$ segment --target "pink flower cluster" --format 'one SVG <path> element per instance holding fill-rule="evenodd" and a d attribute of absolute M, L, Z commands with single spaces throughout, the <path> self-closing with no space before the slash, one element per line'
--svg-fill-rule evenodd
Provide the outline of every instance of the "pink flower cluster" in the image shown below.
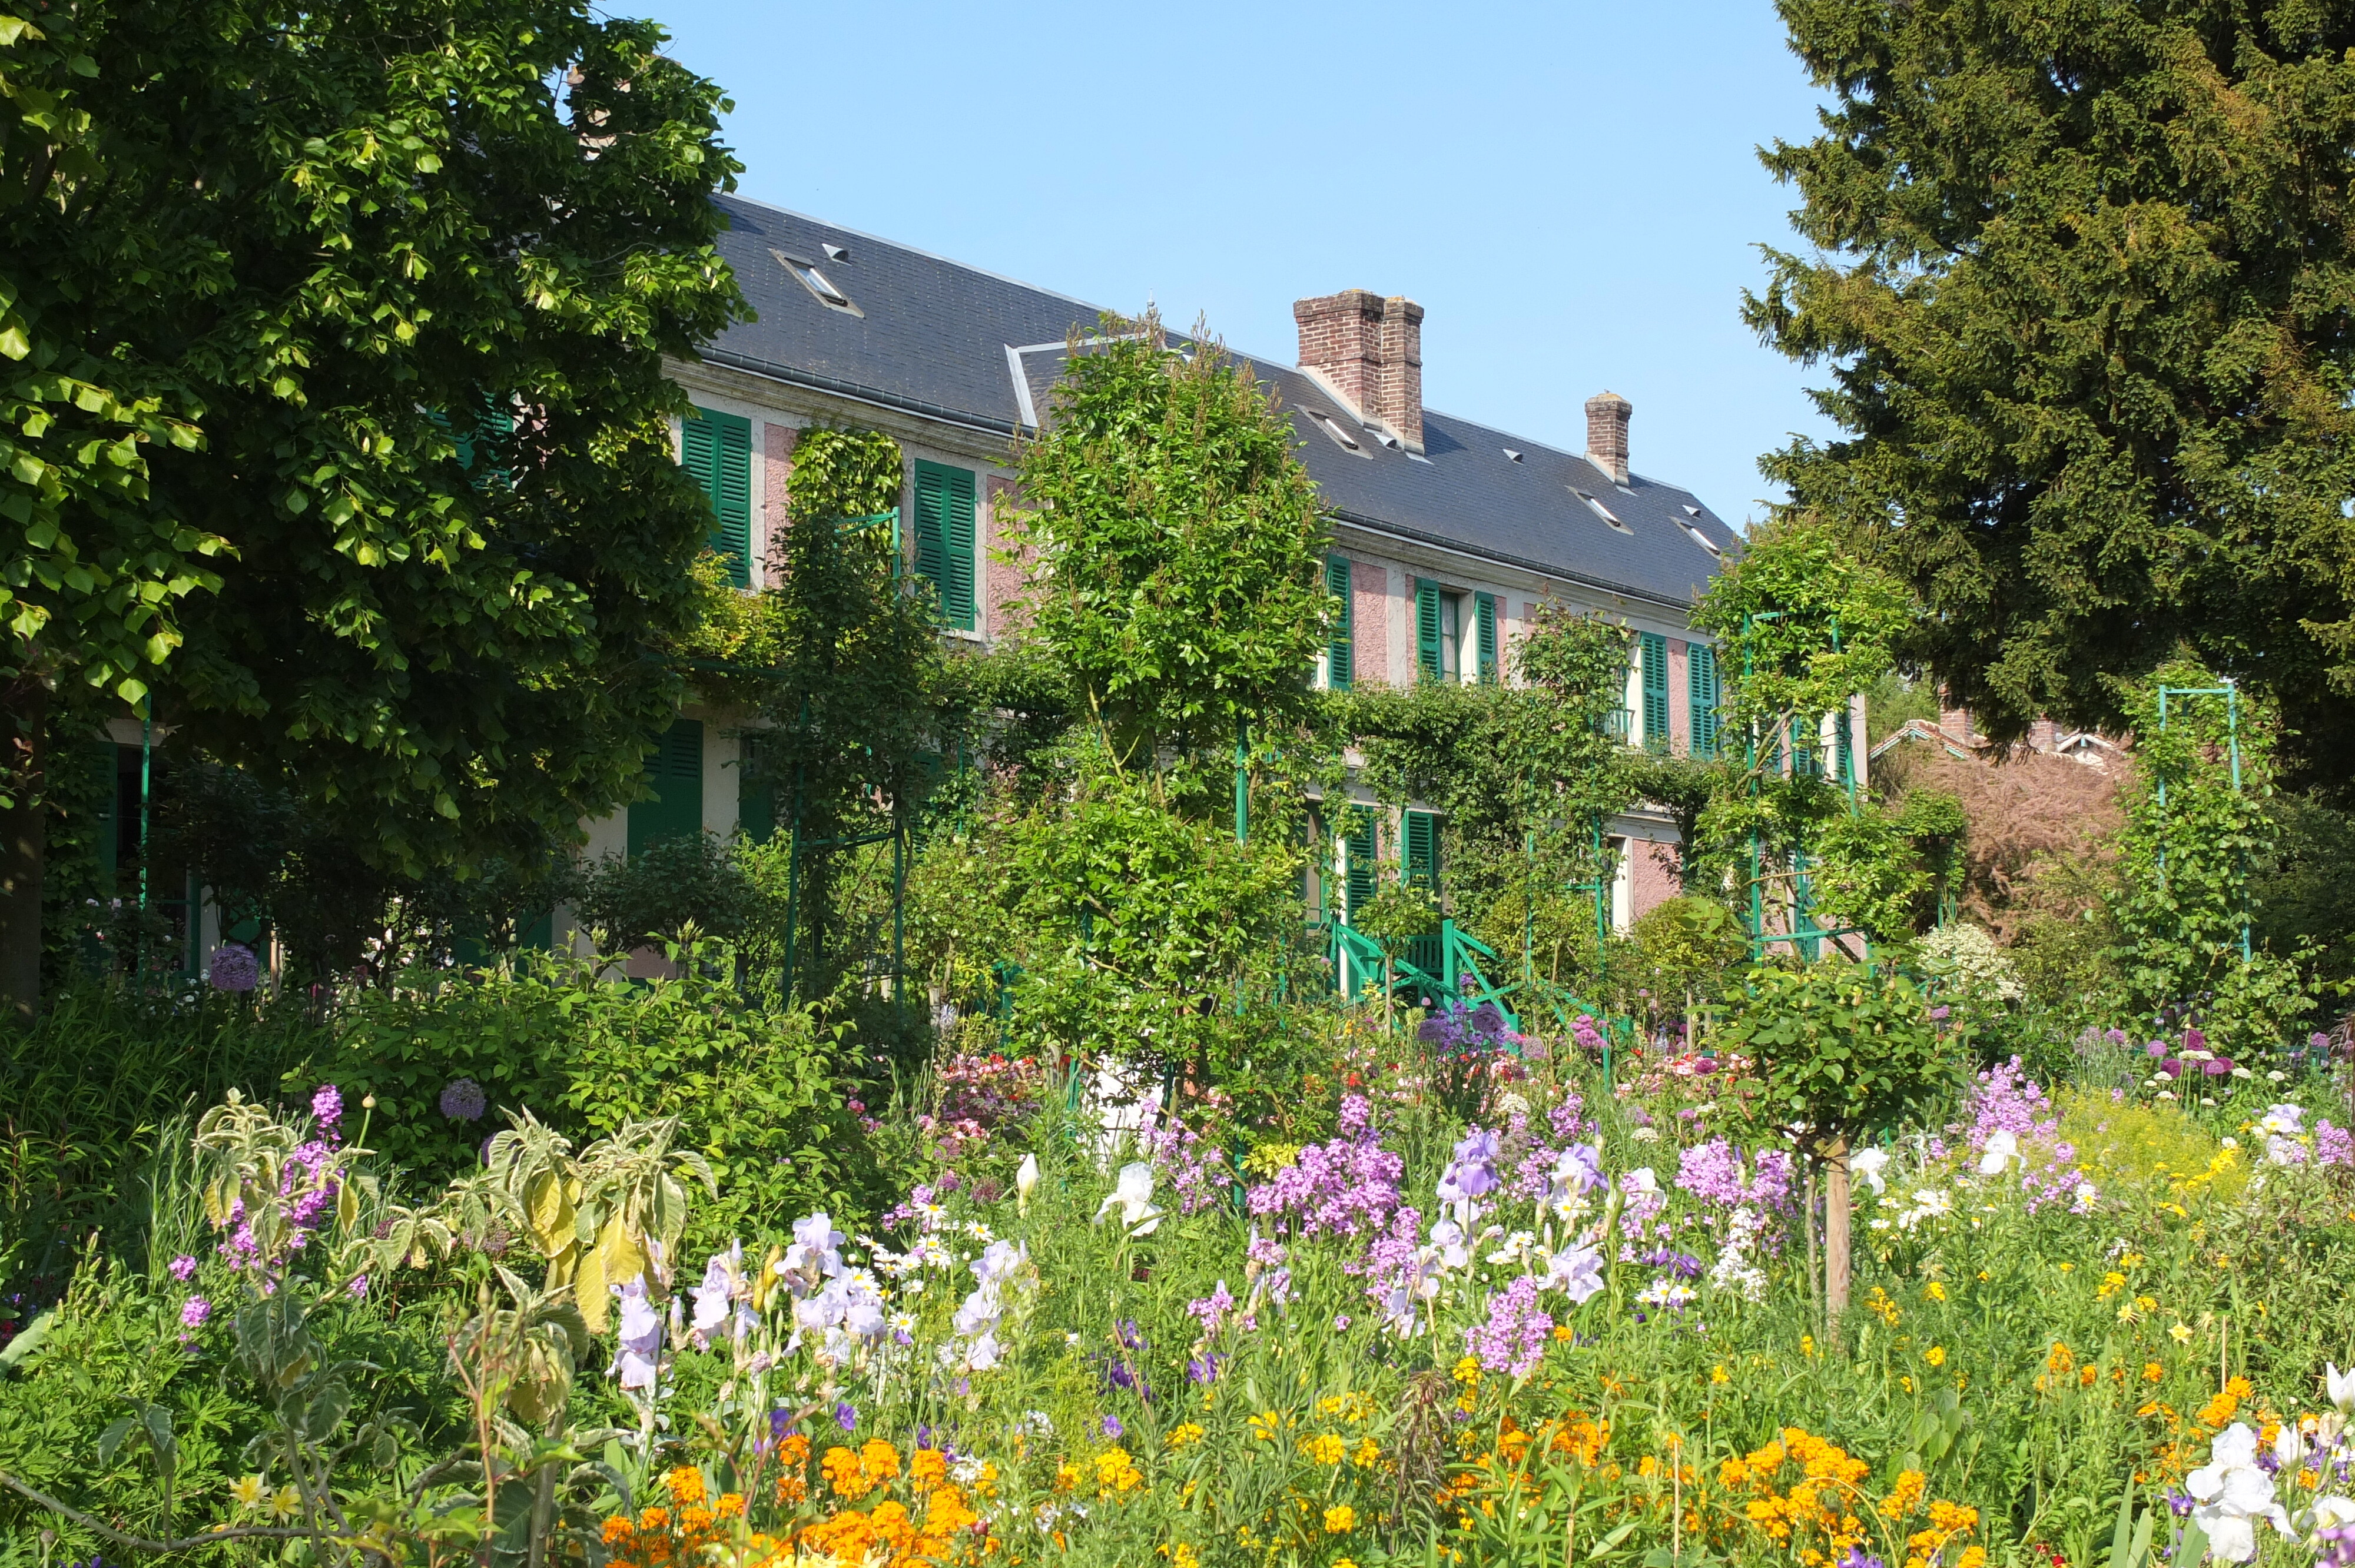
<path fill-rule="evenodd" d="M 1467 1329 L 1467 1351 L 1476 1357 L 1485 1371 L 1508 1373 L 1516 1378 L 1527 1377 L 1538 1368 L 1554 1325 L 1551 1317 L 1537 1305 L 1539 1281 L 1525 1274 L 1514 1279 L 1507 1290 L 1489 1298 L 1487 1323 Z"/>
<path fill-rule="evenodd" d="M 1246 1194 L 1249 1212 L 1256 1218 L 1273 1218 L 1301 1239 L 1327 1234 L 1353 1237 L 1364 1231 L 1380 1230 L 1400 1208 L 1403 1158 L 1380 1147 L 1373 1131 L 1369 1104 L 1363 1096 L 1352 1094 L 1343 1099 L 1337 1137 L 1325 1144 L 1304 1147 L 1293 1164 L 1270 1181 L 1251 1187 Z"/>
<path fill-rule="evenodd" d="M 1191 1214 L 1222 1202 L 1233 1185 L 1220 1148 L 1200 1146 L 1199 1134 L 1174 1121 L 1163 1128 L 1147 1128 L 1138 1136 L 1141 1148 L 1160 1179 L 1167 1181 L 1178 1200 L 1181 1214 Z"/>
<path fill-rule="evenodd" d="M 1761 1150 L 1751 1163 L 1751 1173 L 1745 1175 L 1743 1157 L 1729 1139 L 1721 1136 L 1681 1150 L 1675 1186 L 1704 1201 L 1729 1209 L 1748 1202 L 1770 1210 L 1786 1204 L 1792 1189 L 1791 1158 L 1787 1152 L 1774 1150 Z"/>
<path fill-rule="evenodd" d="M 2031 1213 L 2048 1203 L 2071 1201 L 2081 1182 L 2073 1170 L 2075 1148 L 2059 1138 L 2060 1120 L 2046 1092 L 2026 1077 L 2021 1058 L 2017 1056 L 1978 1074 L 1966 1104 L 1973 1118 L 1966 1131 L 1966 1144 L 1973 1154 L 1984 1154 L 1989 1140 L 1998 1130 L 2012 1133 L 2020 1152 L 2019 1182 Z"/>

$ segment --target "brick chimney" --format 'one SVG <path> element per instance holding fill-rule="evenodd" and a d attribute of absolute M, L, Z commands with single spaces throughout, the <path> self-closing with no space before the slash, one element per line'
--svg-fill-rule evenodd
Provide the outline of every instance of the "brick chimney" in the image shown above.
<path fill-rule="evenodd" d="M 1630 481 L 1628 429 L 1633 406 L 1618 395 L 1606 391 L 1588 399 L 1584 405 L 1587 420 L 1586 461 L 1611 477 L 1614 482 L 1624 487 Z"/>
<path fill-rule="evenodd" d="M 1356 414 L 1386 427 L 1411 451 L 1423 450 L 1420 332 L 1424 308 L 1402 297 L 1383 298 L 1363 290 L 1348 290 L 1336 294 L 1295 302 L 1294 309 L 1299 334 L 1299 365 L 1316 375 Z"/>

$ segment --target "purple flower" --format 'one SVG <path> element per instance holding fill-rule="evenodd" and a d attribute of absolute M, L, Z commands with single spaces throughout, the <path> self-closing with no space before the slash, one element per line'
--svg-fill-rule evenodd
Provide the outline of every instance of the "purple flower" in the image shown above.
<path fill-rule="evenodd" d="M 859 1416 L 855 1407 L 849 1401 L 837 1402 L 833 1413 L 837 1425 L 846 1432 L 856 1431 Z"/>
<path fill-rule="evenodd" d="M 1948 1018 L 1952 1012 L 1949 1006 L 1942 1004 L 1930 1010 L 1929 1016 L 1934 1021 L 1943 1021 Z"/>
<path fill-rule="evenodd" d="M 364 1298 L 369 1287 L 369 1277 L 364 1273 L 354 1277 L 346 1287 L 347 1293 L 355 1298 Z"/>
<path fill-rule="evenodd" d="M 1349 1327 L 1352 1319 L 1346 1314 L 1337 1314 L 1333 1320 L 1333 1328 L 1336 1332 L 1346 1331 Z"/>
<path fill-rule="evenodd" d="M 323 1128 L 333 1128 L 339 1123 L 343 1113 L 343 1101 L 338 1087 L 331 1083 L 319 1087 L 312 1097 L 311 1107 L 314 1121 Z"/>
<path fill-rule="evenodd" d="M 1108 1438 L 1117 1440 L 1124 1436 L 1124 1428 L 1116 1415 L 1107 1414 L 1102 1420 L 1100 1425 L 1103 1435 Z"/>
<path fill-rule="evenodd" d="M 201 1327 L 206 1323 L 212 1312 L 212 1306 L 203 1296 L 192 1296 L 185 1301 L 180 1312 L 180 1319 L 185 1328 L 194 1330 Z"/>
<path fill-rule="evenodd" d="M 192 1255 L 181 1255 L 175 1257 L 168 1266 L 168 1270 L 176 1280 L 185 1283 L 191 1277 L 197 1268 L 197 1262 Z"/>
<path fill-rule="evenodd" d="M 257 988 L 259 973 L 258 958 L 252 949 L 238 943 L 226 943 L 214 950 L 208 967 L 208 982 L 215 991 L 232 993 L 250 993 Z"/>
<path fill-rule="evenodd" d="M 2196 1027 L 2187 1027 L 2184 1032 L 2183 1042 L 2185 1049 L 2205 1049 L 2207 1041 L 2203 1032 Z"/>
<path fill-rule="evenodd" d="M 2211 1057 L 2201 1065 L 2205 1075 L 2211 1077 L 2228 1075 L 2235 1065 L 2230 1058 L 2221 1057 Z"/>
<path fill-rule="evenodd" d="M 1484 1369 L 1522 1378 L 1536 1371 L 1553 1327 L 1552 1318 L 1537 1305 L 1539 1281 L 1526 1274 L 1515 1279 L 1506 1291 L 1489 1298 L 1487 1322 L 1466 1330 L 1468 1352 L 1477 1357 Z"/>
<path fill-rule="evenodd" d="M 442 1092 L 442 1114 L 453 1121 L 480 1121 L 490 1102 L 483 1096 L 483 1086 L 471 1078 L 453 1078 Z"/>
<path fill-rule="evenodd" d="M 1859 1546 L 1851 1546 L 1846 1554 L 1838 1560 L 1837 1568 L 1886 1568 L 1885 1563 L 1878 1557 L 1866 1554 Z"/>
<path fill-rule="evenodd" d="M 1199 1384 L 1210 1384 L 1219 1377 L 1222 1357 L 1215 1353 L 1206 1353 L 1200 1356 L 1189 1358 L 1188 1365 L 1188 1382 Z"/>

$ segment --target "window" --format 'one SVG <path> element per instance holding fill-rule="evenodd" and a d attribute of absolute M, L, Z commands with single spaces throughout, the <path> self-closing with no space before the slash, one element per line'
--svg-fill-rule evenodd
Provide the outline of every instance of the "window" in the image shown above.
<path fill-rule="evenodd" d="M 1463 681 L 1463 635 L 1465 614 L 1465 597 L 1427 580 L 1416 579 L 1418 670 L 1424 680 Z"/>
<path fill-rule="evenodd" d="M 1439 849 L 1436 814 L 1426 811 L 1407 810 L 1401 814 L 1401 878 L 1407 885 L 1423 888 L 1435 895 L 1439 890 Z"/>
<path fill-rule="evenodd" d="M 706 493 L 713 510 L 714 526 L 709 544 L 727 563 L 729 580 L 739 588 L 750 588 L 750 489 L 751 460 L 750 420 L 734 415 L 697 408 L 682 424 L 682 464 Z"/>
<path fill-rule="evenodd" d="M 1326 565 L 1327 588 L 1335 601 L 1327 653 L 1327 689 L 1337 691 L 1350 690 L 1353 681 L 1353 601 L 1350 562 L 1342 555 L 1328 556 Z"/>
<path fill-rule="evenodd" d="M 1668 661 L 1665 636 L 1642 632 L 1637 639 L 1641 670 L 1642 742 L 1646 749 L 1657 753 L 1667 751 L 1670 737 Z"/>
<path fill-rule="evenodd" d="M 804 285 L 815 299 L 827 307 L 854 316 L 863 317 L 863 312 L 810 260 L 773 249 L 771 253 L 787 271 Z M 841 260 L 847 260 L 847 251 L 842 253 Z"/>
<path fill-rule="evenodd" d="M 1701 758 L 1713 758 L 1718 752 L 1720 726 L 1719 709 L 1721 697 L 1715 650 L 1707 644 L 1693 643 L 1689 650 L 1689 689 L 1692 755 Z"/>
<path fill-rule="evenodd" d="M 1500 677 L 1497 608 L 1495 597 L 1485 593 L 1474 596 L 1476 638 L 1475 675 L 1481 683 L 1495 683 Z"/>
<path fill-rule="evenodd" d="M 626 852 L 634 856 L 657 842 L 701 832 L 703 726 L 700 721 L 681 718 L 658 738 L 645 765 L 655 797 L 630 804 L 626 826 Z"/>
<path fill-rule="evenodd" d="M 919 460 L 915 466 L 915 572 L 936 586 L 942 617 L 951 628 L 968 631 L 975 629 L 975 488 L 974 472 Z"/>
<path fill-rule="evenodd" d="M 1573 488 L 1572 493 L 1599 518 L 1612 528 L 1624 534 L 1632 534 L 1632 530 L 1623 522 L 1595 495 Z"/>
<path fill-rule="evenodd" d="M 1355 436 L 1331 416 L 1321 411 L 1308 409 L 1308 416 L 1313 422 L 1338 445 L 1346 450 L 1362 457 L 1370 457 Z"/>

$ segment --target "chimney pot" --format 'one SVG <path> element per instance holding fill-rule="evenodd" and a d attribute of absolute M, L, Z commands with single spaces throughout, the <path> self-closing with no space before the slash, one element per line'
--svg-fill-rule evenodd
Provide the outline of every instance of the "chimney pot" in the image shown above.
<path fill-rule="evenodd" d="M 1348 290 L 1331 295 L 1296 301 L 1294 309 L 1299 334 L 1299 365 L 1316 373 L 1353 413 L 1388 428 L 1408 450 L 1419 453 L 1423 450 L 1420 332 L 1424 308 L 1402 297 L 1383 298 L 1365 290 Z"/>
<path fill-rule="evenodd" d="M 1587 461 L 1621 486 L 1628 484 L 1630 476 L 1628 430 L 1633 405 L 1614 393 L 1604 391 L 1587 400 L 1584 406 L 1587 420 Z"/>

